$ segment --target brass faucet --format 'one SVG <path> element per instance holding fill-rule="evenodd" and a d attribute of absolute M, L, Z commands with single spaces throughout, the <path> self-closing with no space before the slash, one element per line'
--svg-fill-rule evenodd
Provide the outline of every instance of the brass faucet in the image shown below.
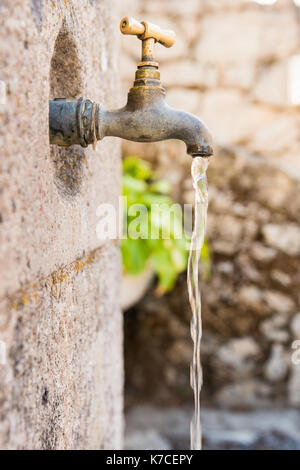
<path fill-rule="evenodd" d="M 121 33 L 135 35 L 142 41 L 142 59 L 138 64 L 133 88 L 129 90 L 127 103 L 124 108 L 114 111 L 106 111 L 103 106 L 86 99 L 72 100 L 61 98 L 50 101 L 49 121 L 50 125 L 50 143 L 62 146 L 69 146 L 75 144 L 79 144 L 86 148 L 89 144 L 93 144 L 107 136 L 114 136 L 137 142 L 153 142 L 171 139 L 179 139 L 186 143 L 188 155 L 194 156 L 203 156 L 207 157 L 213 154 L 211 134 L 205 125 L 195 116 L 189 113 L 172 108 L 166 104 L 165 97 L 166 93 L 160 82 L 159 64 L 154 59 L 154 47 L 156 42 L 170 48 L 175 42 L 175 35 L 173 31 L 163 30 L 159 27 L 148 22 L 139 22 L 132 18 L 128 17 L 122 19 L 120 25 Z"/>

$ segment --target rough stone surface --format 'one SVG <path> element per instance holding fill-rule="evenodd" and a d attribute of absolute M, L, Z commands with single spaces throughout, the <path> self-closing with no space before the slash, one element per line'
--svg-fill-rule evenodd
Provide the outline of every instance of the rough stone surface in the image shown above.
<path fill-rule="evenodd" d="M 272 224 L 267 224 L 263 229 L 263 234 L 266 241 L 270 246 L 274 247 L 283 251 L 291 256 L 300 254 L 300 228 L 295 224 L 284 225 L 284 226 Z"/>
<path fill-rule="evenodd" d="M 291 8 L 285 11 L 277 12 L 271 9 L 252 9 L 250 6 L 249 11 L 228 12 L 225 19 L 223 12 L 207 15 L 203 20 L 202 26 L 203 30 L 203 34 L 197 46 L 197 55 L 205 61 L 218 62 L 238 62 L 244 60 L 247 56 L 247 61 L 262 59 L 267 60 L 271 58 L 281 58 L 295 51 L 298 43 L 298 33 L 297 20 Z M 286 34 L 282 35 L 281 28 L 286 28 Z M 274 44 L 278 45 L 274 49 Z"/>
<path fill-rule="evenodd" d="M 184 60 L 179 63 L 173 62 L 163 67 L 163 77 L 164 85 L 169 88 L 174 86 L 191 88 L 200 87 L 213 87 L 217 85 L 218 81 L 218 72 L 217 67 L 201 65 L 198 61 Z"/>
<path fill-rule="evenodd" d="M 291 406 L 299 408 L 300 406 L 300 370 L 299 363 L 295 364 L 293 364 L 291 374 L 290 380 L 288 386 L 288 393 L 289 403 Z"/>
<path fill-rule="evenodd" d="M 263 153 L 267 147 L 269 153 L 276 155 L 284 155 L 285 152 L 289 152 L 292 143 L 298 139 L 298 116 L 284 116 L 280 115 L 270 122 L 270 124 L 263 126 L 254 133 L 251 143 L 251 148 L 258 153 Z"/>
<path fill-rule="evenodd" d="M 253 91 L 253 95 L 257 100 L 268 103 L 272 105 L 279 106 L 286 106 L 289 100 L 288 95 L 288 61 L 284 61 L 280 62 L 275 62 L 275 64 L 266 69 L 263 69 L 261 74 L 259 76 L 256 84 Z"/>
<path fill-rule="evenodd" d="M 239 90 L 223 88 L 219 88 L 207 92 L 203 98 L 201 110 L 201 117 L 207 124 L 212 131 L 217 141 L 221 144 L 231 144 L 241 143 L 250 139 L 253 134 L 274 119 L 274 112 L 268 108 L 254 104 Z"/>
<path fill-rule="evenodd" d="M 300 339 L 300 313 L 297 313 L 294 317 L 292 322 L 291 325 L 291 329 L 295 339 Z"/>
<path fill-rule="evenodd" d="M 0 78 L 7 84 L 7 105 L 0 105 L 1 168 L 0 173 L 0 224 L 1 228 L 0 259 L 1 268 L 0 291 L 0 340 L 6 343 L 6 363 L 0 366 L 1 421 L 0 430 L 0 448 L 5 449 L 57 449 L 120 448 L 122 444 L 122 322 L 118 297 L 120 263 L 118 247 L 112 242 L 101 245 L 96 236 L 96 209 L 101 202 L 109 202 L 116 205 L 120 187 L 120 157 L 118 141 L 108 139 L 98 144 L 96 151 L 75 146 L 70 149 L 50 148 L 48 133 L 48 98 L 65 96 L 76 98 L 83 95 L 112 107 L 117 107 L 117 54 L 118 18 L 115 2 L 17 0 L 0 2 L 1 69 Z"/>
<path fill-rule="evenodd" d="M 287 374 L 289 367 L 289 357 L 285 353 L 284 348 L 282 344 L 274 344 L 272 348 L 271 354 L 266 364 L 265 371 L 266 376 L 268 380 L 272 382 L 276 382 L 284 380 Z"/>
<path fill-rule="evenodd" d="M 247 362 L 251 357 L 255 357 L 259 352 L 259 347 L 253 339 L 245 337 L 240 339 L 233 339 L 219 349 L 218 354 L 220 361 L 234 369 L 238 369 L 246 367 Z"/>
<path fill-rule="evenodd" d="M 126 450 L 149 450 L 153 449 L 160 450 L 172 450 L 170 443 L 165 439 L 155 430 L 146 430 L 142 432 L 138 429 L 137 431 L 129 432 L 126 441 Z"/>
<path fill-rule="evenodd" d="M 260 327 L 261 331 L 269 341 L 275 342 L 286 343 L 289 338 L 289 334 L 285 327 L 286 327 L 287 323 L 287 317 L 277 314 L 266 320 L 261 323 Z"/>

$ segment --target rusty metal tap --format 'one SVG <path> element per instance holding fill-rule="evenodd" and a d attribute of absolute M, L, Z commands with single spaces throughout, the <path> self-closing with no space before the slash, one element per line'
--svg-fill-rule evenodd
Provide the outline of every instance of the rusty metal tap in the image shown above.
<path fill-rule="evenodd" d="M 147 22 L 139 22 L 132 18 L 126 17 L 121 20 L 120 29 L 123 34 L 136 35 L 142 42 L 142 57 L 137 66 L 134 85 L 129 92 L 126 106 L 116 111 L 106 111 L 103 106 L 86 99 L 72 100 L 61 98 L 50 101 L 49 121 L 50 125 L 50 143 L 62 146 L 69 146 L 75 144 L 79 144 L 85 147 L 102 139 L 106 136 L 114 136 L 137 142 L 154 142 L 171 139 L 178 139 L 184 141 L 187 147 L 187 153 L 193 156 L 209 156 L 213 154 L 211 134 L 202 121 L 192 114 L 172 108 L 166 104 L 165 97 L 166 93 L 160 82 L 159 65 L 154 56 L 155 42 L 171 48 L 175 41 L 175 32 L 163 30 L 159 27 Z"/>

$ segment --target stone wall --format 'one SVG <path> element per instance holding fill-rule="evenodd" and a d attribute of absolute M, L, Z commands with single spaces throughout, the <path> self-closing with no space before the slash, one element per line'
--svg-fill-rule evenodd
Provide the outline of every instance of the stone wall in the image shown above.
<path fill-rule="evenodd" d="M 197 114 L 208 124 L 214 136 L 217 148 L 209 170 L 210 201 L 207 234 L 212 253 L 212 275 L 210 281 L 202 285 L 204 326 L 202 356 L 204 375 L 203 401 L 215 405 L 240 408 L 281 404 L 300 407 L 300 367 L 292 363 L 292 342 L 300 337 L 299 322 L 300 300 L 299 295 L 300 219 L 299 174 L 300 166 L 299 91 L 295 85 L 298 73 L 296 56 L 299 52 L 299 9 L 292 1 L 278 0 L 276 4 L 265 6 L 239 0 L 213 1 L 131 1 L 130 15 L 176 30 L 178 43 L 170 50 L 157 46 L 157 57 L 161 64 L 162 83 L 167 87 L 167 99 L 169 103 Z M 154 289 L 136 307 L 126 314 L 126 343 L 127 389 L 129 402 L 147 397 L 161 403 L 190 400 L 188 369 L 192 351 L 189 329 L 190 312 L 185 284 L 187 280 L 183 274 L 172 294 L 156 299 Z M 192 183 L 189 176 L 190 162 L 183 145 L 172 142 L 149 146 L 124 144 L 124 154 L 137 153 L 151 160 L 160 173 L 172 180 L 174 197 L 183 203 L 193 201 Z M 139 51 L 136 39 L 123 38 L 123 93 L 131 81 Z"/>
<path fill-rule="evenodd" d="M 114 242 L 100 244 L 96 236 L 96 208 L 105 201 L 116 205 L 120 187 L 120 152 L 117 140 L 107 139 L 97 145 L 96 151 L 75 146 L 69 149 L 49 148 L 48 98 L 64 96 L 77 98 L 83 95 L 112 107 L 117 106 L 118 84 L 118 15 L 115 1 L 36 0 L 0 0 L 1 67 L 0 79 L 6 86 L 6 104 L 0 103 L 0 143 L 1 147 L 0 176 L 0 266 L 0 334 L 1 346 L 0 385 L 0 448 L 5 449 L 65 449 L 122 448 L 122 322 L 118 298 L 120 262 L 118 248 Z"/>

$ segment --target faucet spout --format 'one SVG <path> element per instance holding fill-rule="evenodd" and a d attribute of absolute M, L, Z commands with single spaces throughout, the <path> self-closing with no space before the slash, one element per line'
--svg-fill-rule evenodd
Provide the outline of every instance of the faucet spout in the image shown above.
<path fill-rule="evenodd" d="M 107 111 L 101 106 L 99 107 L 98 126 L 97 133 L 100 139 L 106 136 L 113 136 L 132 141 L 139 142 L 156 142 L 171 139 L 177 139 L 185 142 L 187 149 L 187 153 L 194 157 L 197 156 L 203 156 L 207 157 L 213 154 L 212 139 L 211 135 L 208 129 L 202 121 L 192 114 L 171 107 L 165 102 L 163 89 L 152 89 L 143 91 L 139 90 L 139 93 L 129 92 L 127 105 L 122 109 L 114 111 Z"/>

